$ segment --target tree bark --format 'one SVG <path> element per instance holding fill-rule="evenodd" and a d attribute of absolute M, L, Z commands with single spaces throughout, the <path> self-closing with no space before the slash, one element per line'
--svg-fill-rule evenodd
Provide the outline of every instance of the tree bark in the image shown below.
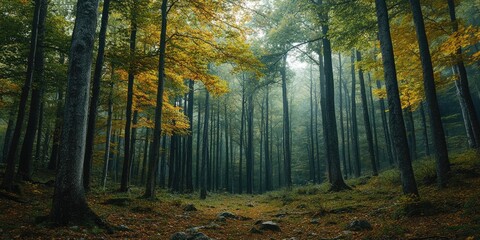
<path fill-rule="evenodd" d="M 37 48 L 38 30 L 40 11 L 43 0 L 35 0 L 35 5 L 32 23 L 31 35 L 30 38 L 30 47 L 27 65 L 26 77 L 22 89 L 18 109 L 15 127 L 8 152 L 7 157 L 7 164 L 3 181 L 2 182 L 1 187 L 9 191 L 13 189 L 15 170 L 15 164 L 17 153 L 17 149 L 20 144 L 20 140 L 26 109 L 29 94 L 33 79 L 33 75 L 36 55 Z"/>
<path fill-rule="evenodd" d="M 473 101 L 469 88 L 468 78 L 467 73 L 464 62 L 462 58 L 462 49 L 458 48 L 456 52 L 458 60 L 456 68 L 458 72 L 459 78 L 456 82 L 457 87 L 458 91 L 460 97 L 464 103 L 465 107 L 465 111 L 470 124 L 472 135 L 469 140 L 474 144 L 470 145 L 475 148 L 480 148 L 480 124 L 476 114 L 476 110 Z M 450 19 L 452 24 L 452 29 L 454 32 L 458 31 L 458 23 L 456 17 L 455 8 L 455 4 L 454 0 L 447 0 L 449 8 Z"/>
<path fill-rule="evenodd" d="M 253 135 L 253 127 L 254 129 L 253 120 L 254 109 L 253 98 L 253 91 L 254 90 L 250 89 L 248 95 L 247 124 L 247 140 L 246 163 L 247 183 L 246 190 L 247 194 L 252 194 L 253 192 L 253 185 L 254 169 L 253 171 L 254 165 L 254 159 L 253 140 L 254 142 Z"/>
<path fill-rule="evenodd" d="M 375 0 L 377 20 L 378 20 L 379 34 L 380 46 L 381 44 L 382 61 L 384 68 L 384 74 L 386 85 L 389 110 L 390 127 L 394 146 L 398 155 L 398 164 L 401 176 L 403 193 L 419 196 L 409 153 L 406 134 L 402 112 L 397 80 L 395 62 L 393 50 L 393 46 L 390 34 L 389 20 L 387 6 L 385 0 Z"/>
<path fill-rule="evenodd" d="M 64 128 L 61 140 L 60 158 L 55 184 L 55 189 L 53 199 L 53 206 L 51 212 L 51 218 L 56 224 L 63 225 L 74 223 L 84 224 L 98 219 L 90 209 L 87 204 L 82 182 L 83 164 L 84 159 L 89 95 L 91 71 L 92 56 L 97 18 L 98 0 L 79 0 L 77 4 L 77 11 L 70 52 L 67 90 L 64 117 Z"/>
<path fill-rule="evenodd" d="M 283 123 L 284 137 L 283 137 L 285 153 L 284 164 L 284 174 L 285 184 L 287 188 L 292 188 L 291 169 L 291 160 L 290 127 L 290 121 L 289 108 L 287 94 L 287 85 L 286 80 L 287 82 L 286 69 L 286 62 L 287 56 L 285 55 L 282 60 L 282 65 L 280 68 L 280 72 L 282 84 L 282 91 L 283 119 Z"/>
<path fill-rule="evenodd" d="M 450 170 L 450 166 L 447 147 L 444 130 L 442 123 L 440 109 L 439 109 L 434 80 L 434 74 L 429 47 L 427 36 L 425 30 L 423 16 L 419 0 L 409 0 L 412 10 L 414 23 L 417 35 L 423 72 L 424 84 L 424 88 L 427 105 L 428 105 L 427 110 L 431 124 L 431 133 L 433 137 L 433 143 L 435 150 L 437 180 L 439 187 L 445 187 L 447 182 L 448 174 Z"/>
<path fill-rule="evenodd" d="M 149 164 L 149 169 L 148 173 L 146 191 L 144 196 L 148 198 L 155 198 L 155 176 L 156 178 L 155 170 L 157 169 L 159 156 L 159 151 L 161 132 L 162 116 L 163 98 L 165 78 L 165 58 L 166 46 L 167 34 L 166 36 L 167 28 L 167 18 L 168 0 L 162 0 L 161 11 L 161 18 L 162 20 L 161 25 L 159 57 L 159 66 L 158 75 L 159 81 L 157 91 L 157 97 L 155 111 L 155 121 L 153 133 L 153 140 L 151 146 Z"/>
<path fill-rule="evenodd" d="M 273 188 L 273 181 L 272 177 L 273 173 L 272 168 L 272 163 L 270 155 L 269 130 L 269 98 L 269 87 L 267 84 L 266 88 L 265 113 L 265 138 L 264 143 L 265 157 L 265 190 L 270 192 Z"/>
<path fill-rule="evenodd" d="M 423 105 L 423 103 L 421 103 L 420 106 L 420 110 L 423 127 L 424 142 L 425 148 L 425 155 L 428 156 L 430 155 L 429 141 L 428 137 L 428 133 L 426 121 L 425 113 Z"/>
<path fill-rule="evenodd" d="M 120 188 L 120 192 L 127 192 L 129 188 L 131 160 L 132 158 L 131 141 L 132 114 L 133 102 L 133 98 L 135 70 L 135 63 L 133 62 L 135 58 L 136 44 L 137 27 L 136 16 L 136 7 L 135 2 L 131 9 L 132 13 L 132 16 L 130 28 L 130 52 L 128 76 L 127 102 L 126 107 L 126 119 L 124 143 L 124 160 L 122 170 L 121 184 Z"/>
<path fill-rule="evenodd" d="M 352 146 L 354 170 L 355 177 L 360 177 L 361 173 L 361 166 L 359 149 L 358 136 L 358 130 L 356 110 L 356 84 L 355 65 L 354 67 L 355 59 L 355 55 L 353 51 L 351 58 L 351 69 L 352 83 L 351 106 L 351 125 L 352 132 L 351 130 L 352 138 Z"/>
<path fill-rule="evenodd" d="M 206 167 L 209 156 L 208 145 L 208 130 L 210 109 L 210 103 L 209 101 L 210 95 L 208 91 L 206 91 L 205 106 L 204 128 L 203 134 L 202 147 L 202 157 L 200 183 L 200 199 L 206 199 L 207 195 L 206 176 Z"/>
<path fill-rule="evenodd" d="M 189 120 L 189 130 L 191 134 L 187 137 L 186 168 L 186 191 L 188 192 L 192 192 L 193 190 L 193 178 L 192 174 L 193 166 L 193 154 L 192 156 L 193 150 L 193 123 L 194 101 L 194 81 L 189 79 L 188 107 L 187 113 Z"/>
<path fill-rule="evenodd" d="M 110 83 L 110 88 L 108 101 L 107 114 L 107 121 L 106 140 L 105 147 L 104 160 L 104 164 L 102 177 L 102 181 L 103 189 L 105 189 L 106 185 L 108 171 L 110 156 L 111 135 L 112 131 L 112 126 L 113 104 L 113 93 L 114 85 L 113 78 L 114 72 L 114 68 L 112 65 L 112 80 Z"/>
<path fill-rule="evenodd" d="M 104 60 L 105 44 L 106 40 L 106 36 L 109 14 L 109 8 L 110 0 L 104 0 L 102 13 L 101 24 L 99 35 L 99 43 L 96 61 L 95 64 L 95 69 L 92 84 L 92 96 L 90 102 L 87 131 L 86 148 L 84 164 L 83 183 L 86 191 L 90 191 L 90 180 L 92 167 L 94 147 L 95 133 L 95 126 L 97 114 L 98 104 L 100 96 L 100 85 L 101 79 Z"/>
<path fill-rule="evenodd" d="M 371 161 L 372 173 L 373 176 L 378 176 L 378 172 L 377 168 L 376 157 L 374 150 L 373 137 L 371 128 L 369 115 L 368 110 L 368 105 L 366 95 L 365 83 L 363 69 L 359 67 L 358 71 L 359 75 L 360 88 L 361 92 L 361 98 L 363 113 L 364 121 L 364 125 L 367 137 L 368 149 L 370 161 Z M 357 59 L 357 61 L 361 61 L 361 54 L 358 50 L 356 53 Z"/>

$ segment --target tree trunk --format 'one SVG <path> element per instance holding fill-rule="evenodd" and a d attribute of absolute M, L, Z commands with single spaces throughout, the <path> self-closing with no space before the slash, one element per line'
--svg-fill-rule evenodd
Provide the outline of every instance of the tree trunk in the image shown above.
<path fill-rule="evenodd" d="M 225 124 L 224 128 L 225 134 L 225 147 L 226 145 L 225 152 L 225 166 L 224 185 L 227 192 L 231 192 L 230 179 L 230 169 L 229 160 L 230 162 L 229 153 L 230 149 L 229 148 L 229 133 L 228 128 L 229 130 L 229 124 L 227 118 L 227 104 L 225 104 L 224 107 Z"/>
<path fill-rule="evenodd" d="M 254 165 L 254 161 L 253 138 L 253 116 L 254 112 L 253 95 L 253 91 L 254 90 L 250 89 L 248 95 L 247 126 L 247 140 L 246 163 L 247 183 L 246 190 L 247 194 L 252 194 L 253 192 L 253 179 L 254 175 L 253 171 Z"/>
<path fill-rule="evenodd" d="M 352 83 L 351 106 L 351 114 L 352 144 L 354 171 L 355 177 L 360 177 L 361 173 L 361 167 L 359 150 L 358 135 L 358 129 L 356 111 L 356 79 L 354 61 L 355 63 L 355 55 L 353 51 L 351 58 L 351 69 Z"/>
<path fill-rule="evenodd" d="M 36 56 L 37 46 L 38 27 L 40 18 L 39 18 L 41 7 L 43 0 L 35 0 L 35 5 L 31 31 L 30 48 L 27 65 L 27 69 L 25 81 L 23 85 L 19 103 L 15 127 L 10 145 L 7 156 L 7 164 L 3 181 L 1 187 L 9 191 L 11 191 L 13 187 L 15 171 L 15 162 L 17 154 L 17 149 L 19 145 L 25 114 L 28 98 L 33 79 L 34 65 Z"/>
<path fill-rule="evenodd" d="M 313 75 L 311 66 L 310 68 L 310 122 L 309 131 L 307 131 L 310 142 L 311 147 L 308 152 L 309 156 L 309 173 L 310 173 L 309 177 L 309 181 L 313 183 L 316 182 L 316 176 L 315 159 L 315 155 L 314 150 L 315 152 L 314 143 L 314 114 L 313 93 Z"/>
<path fill-rule="evenodd" d="M 239 169 L 239 186 L 238 193 L 242 195 L 243 187 L 243 177 L 242 179 L 243 171 L 243 149 L 244 135 L 244 131 L 245 105 L 245 80 L 243 76 L 242 81 L 242 106 L 241 117 L 240 136 L 240 147 L 239 152 L 240 150 Z"/>
<path fill-rule="evenodd" d="M 423 128 L 424 141 L 425 149 L 425 155 L 428 156 L 430 155 L 430 150 L 429 145 L 428 134 L 426 120 L 425 113 L 423 105 L 423 103 L 421 103 L 420 106 L 420 110 L 422 122 Z"/>
<path fill-rule="evenodd" d="M 269 87 L 267 84 L 266 89 L 265 111 L 265 143 L 264 141 L 265 147 L 264 145 L 265 153 L 265 190 L 270 192 L 273 188 L 272 171 L 272 163 L 270 155 L 269 131 Z"/>
<path fill-rule="evenodd" d="M 324 37 L 322 41 L 324 57 L 325 71 L 325 95 L 326 101 L 325 105 L 326 115 L 326 121 L 327 131 L 326 133 L 328 141 L 327 146 L 328 150 L 329 170 L 330 191 L 338 191 L 346 189 L 351 189 L 345 183 L 341 172 L 339 151 L 338 146 L 338 138 L 335 111 L 335 98 L 334 87 L 333 70 L 332 55 L 330 39 Z M 323 25 L 322 28 L 323 35 L 327 36 L 329 25 Z M 324 17 L 328 19 L 327 13 Z"/>
<path fill-rule="evenodd" d="M 10 111 L 7 129 L 6 130 L 4 140 L 2 154 L 2 162 L 6 161 L 7 156 L 10 145 L 12 138 L 13 133 L 15 126 L 14 127 L 15 115 L 15 109 L 13 106 L 12 109 Z"/>
<path fill-rule="evenodd" d="M 373 137 L 371 128 L 369 115 L 368 110 L 368 105 L 366 95 L 365 83 L 363 69 L 359 68 L 358 70 L 360 86 L 361 94 L 361 98 L 363 113 L 364 121 L 364 125 L 367 137 L 368 148 L 369 156 L 371 162 L 372 170 L 372 175 L 374 176 L 378 176 L 378 173 L 375 153 L 374 150 Z M 358 50 L 356 53 L 357 57 L 357 61 L 360 62 L 361 60 L 361 54 Z"/>
<path fill-rule="evenodd" d="M 377 20 L 378 20 L 379 34 L 382 56 L 382 60 L 384 68 L 384 76 L 386 84 L 389 110 L 390 126 L 394 146 L 398 155 L 398 164 L 401 176 L 403 194 L 412 194 L 418 196 L 418 191 L 409 154 L 406 134 L 402 112 L 397 80 L 396 75 L 396 70 L 393 49 L 393 45 L 391 39 L 388 12 L 385 0 L 375 0 Z"/>
<path fill-rule="evenodd" d="M 289 108 L 287 96 L 287 85 L 286 80 L 287 82 L 286 69 L 286 62 L 287 56 L 285 55 L 282 60 L 282 65 L 280 68 L 280 72 L 282 84 L 282 92 L 283 118 L 283 122 L 284 138 L 283 136 L 285 153 L 284 164 L 284 174 L 285 184 L 287 188 L 292 188 L 291 169 L 291 155 L 290 132 L 290 121 Z"/>
<path fill-rule="evenodd" d="M 141 179 L 140 181 L 141 185 L 145 184 L 145 177 L 148 164 L 149 139 L 150 134 L 149 130 L 151 130 L 147 127 L 146 126 L 145 137 L 145 141 L 143 153 L 142 167 L 141 174 Z"/>
<path fill-rule="evenodd" d="M 203 131 L 202 152 L 202 157 L 200 183 L 200 199 L 206 199 L 207 195 L 206 176 L 206 167 L 209 156 L 208 145 L 208 129 L 209 121 L 210 105 L 209 100 L 210 96 L 208 91 L 206 91 L 205 110 L 204 127 Z"/>
<path fill-rule="evenodd" d="M 114 68 L 112 65 L 112 80 L 110 83 L 110 88 L 108 101 L 107 114 L 107 120 L 106 141 L 105 146 L 104 161 L 104 165 L 102 177 L 102 181 L 103 189 L 105 190 L 107 178 L 109 164 L 110 156 L 110 150 L 111 140 L 112 126 L 113 104 L 113 93 L 114 85 L 113 78 L 114 72 Z"/>
<path fill-rule="evenodd" d="M 193 164 L 193 154 L 192 156 L 193 150 L 193 122 L 194 100 L 194 81 L 189 79 L 188 107 L 187 112 L 187 113 L 189 120 L 189 130 L 191 134 L 187 137 L 186 154 L 187 154 L 186 159 L 186 190 L 188 193 L 193 192 L 193 178 L 192 174 Z"/>
<path fill-rule="evenodd" d="M 130 47 L 130 52 L 128 76 L 127 102 L 126 107 L 126 119 L 124 143 L 124 160 L 122 170 L 121 184 L 120 188 L 120 192 L 127 192 L 129 188 L 131 160 L 133 155 L 132 153 L 131 138 L 132 118 L 133 98 L 135 70 L 135 63 L 133 62 L 135 58 L 137 28 L 136 15 L 135 2 L 132 7 L 131 12 L 132 17 L 130 27 L 130 41 L 129 39 Z"/>
<path fill-rule="evenodd" d="M 137 163 L 135 162 L 140 160 L 135 158 L 136 150 L 137 131 L 138 117 L 138 110 L 134 110 L 132 124 L 130 142 L 130 151 L 129 168 L 130 173 L 128 175 L 129 177 L 127 182 L 127 186 L 129 186 L 133 178 L 133 173 L 135 173 L 134 168 L 134 167 Z"/>
<path fill-rule="evenodd" d="M 200 150 L 200 146 L 201 126 L 201 105 L 200 101 L 198 101 L 198 105 L 197 132 L 197 138 L 196 143 L 197 141 L 196 148 L 196 165 L 195 184 L 195 188 L 198 189 L 199 189 L 200 181 L 200 157 L 201 155 Z"/>
<path fill-rule="evenodd" d="M 416 142 L 415 129 L 413 115 L 411 108 L 412 107 L 409 107 L 405 109 L 405 115 L 407 116 L 406 125 L 407 133 L 407 137 L 409 145 L 410 152 L 410 156 L 413 162 L 417 157 L 416 150 Z"/>
<path fill-rule="evenodd" d="M 384 101 L 383 97 L 379 99 L 380 104 L 380 108 L 382 121 L 382 124 L 384 132 L 385 143 L 387 151 L 387 155 L 389 160 L 390 165 L 393 166 L 395 162 L 394 157 L 390 135 L 390 133 L 386 116 L 386 110 Z M 377 79 L 376 83 L 377 85 L 377 89 L 381 89 L 381 83 Z"/>
<path fill-rule="evenodd" d="M 378 141 L 377 128 L 376 121 L 375 106 L 373 98 L 372 85 L 372 81 L 370 73 L 368 75 L 369 89 L 369 93 L 371 109 L 372 129 L 373 131 L 374 145 L 376 160 L 377 168 L 380 168 L 380 159 Z"/>
<path fill-rule="evenodd" d="M 60 225 L 65 225 L 71 223 L 78 223 L 83 224 L 98 220 L 87 204 L 82 182 L 83 164 L 84 159 L 89 95 L 91 71 L 92 56 L 97 18 L 98 0 L 79 0 L 77 4 L 77 8 L 75 24 L 70 52 L 68 78 L 68 83 L 64 116 L 64 127 L 61 140 L 60 158 L 55 184 L 55 189 L 53 199 L 53 206 L 51 212 L 52 221 Z"/>
<path fill-rule="evenodd" d="M 90 105 L 88 118 L 88 122 L 86 144 L 86 148 L 84 164 L 83 183 L 86 191 L 90 191 L 90 181 L 93 158 L 95 134 L 95 126 L 97 114 L 98 105 L 100 94 L 100 84 L 104 59 L 106 36 L 109 14 L 109 8 L 110 0 L 104 0 L 102 13 L 101 24 L 99 35 L 99 43 L 96 62 L 95 63 L 95 69 L 92 84 L 92 96 L 90 101 Z"/>
<path fill-rule="evenodd" d="M 341 55 L 340 53 L 338 54 L 339 60 L 339 79 L 338 88 L 339 98 L 339 102 L 340 112 L 339 110 L 340 118 L 340 125 L 341 137 L 342 153 L 342 157 L 343 169 L 344 177 L 347 178 L 347 173 L 348 171 L 346 159 L 345 144 L 344 124 L 343 115 L 343 106 L 342 85 L 342 81 L 343 83 L 342 74 L 342 66 Z"/>
<path fill-rule="evenodd" d="M 161 131 L 162 115 L 163 99 L 165 76 L 165 54 L 166 50 L 167 30 L 167 18 L 168 0 L 162 0 L 161 11 L 161 20 L 162 18 L 161 26 L 160 41 L 159 58 L 158 77 L 159 79 L 157 91 L 157 97 L 155 110 L 155 114 L 153 136 L 153 140 L 151 146 L 149 164 L 149 169 L 148 173 L 146 190 L 144 196 L 148 198 L 155 198 L 155 184 L 156 170 L 158 165 Z"/>
<path fill-rule="evenodd" d="M 474 143 L 473 147 L 480 148 L 480 125 L 476 113 L 475 107 L 470 93 L 468 80 L 467 73 L 462 57 L 462 49 L 458 48 L 456 53 L 458 58 L 457 67 L 459 77 L 457 90 L 458 88 L 459 97 L 462 98 L 465 105 L 465 111 L 469 114 L 466 114 L 469 120 L 472 131 L 472 136 L 470 141 Z M 455 9 L 455 4 L 454 0 L 447 0 L 449 8 L 449 12 L 452 25 L 452 30 L 456 33 L 458 30 L 458 23 L 456 18 Z"/>
<path fill-rule="evenodd" d="M 423 16 L 419 0 L 409 0 L 412 10 L 414 23 L 417 35 L 423 72 L 424 84 L 424 88 L 427 105 L 428 105 L 427 110 L 431 124 L 431 133 L 433 137 L 433 143 L 435 150 L 437 180 L 439 187 L 445 187 L 447 182 L 447 175 L 450 170 L 450 166 L 447 147 L 444 130 L 442 123 L 440 109 L 439 109 L 434 80 L 434 74 L 429 47 L 429 45 L 425 30 Z"/>

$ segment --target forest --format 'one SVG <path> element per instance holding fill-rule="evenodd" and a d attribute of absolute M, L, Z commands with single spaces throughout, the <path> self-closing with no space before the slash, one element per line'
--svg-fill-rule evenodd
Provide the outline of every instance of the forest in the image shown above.
<path fill-rule="evenodd" d="M 159 239 L 182 240 L 236 239 L 322 239 L 480 239 L 480 0 L 101 0 L 0 0 L 0 239 Z"/>

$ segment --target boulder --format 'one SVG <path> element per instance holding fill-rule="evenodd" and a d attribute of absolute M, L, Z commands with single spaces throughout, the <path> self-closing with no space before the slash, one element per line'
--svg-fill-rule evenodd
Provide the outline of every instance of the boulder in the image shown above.
<path fill-rule="evenodd" d="M 194 204 L 188 204 L 182 209 L 187 212 L 193 211 L 197 211 L 196 206 L 195 208 Z"/>
<path fill-rule="evenodd" d="M 371 225 L 368 221 L 364 220 L 354 220 L 347 225 L 346 229 L 352 231 L 356 231 L 371 230 L 373 229 Z"/>
<path fill-rule="evenodd" d="M 234 214 L 230 212 L 222 212 L 218 214 L 217 217 L 221 217 L 233 219 L 237 218 L 238 217 Z"/>
<path fill-rule="evenodd" d="M 259 229 L 261 230 L 265 230 L 276 231 L 278 232 L 281 231 L 281 230 L 278 224 L 272 221 L 261 222 Z"/>

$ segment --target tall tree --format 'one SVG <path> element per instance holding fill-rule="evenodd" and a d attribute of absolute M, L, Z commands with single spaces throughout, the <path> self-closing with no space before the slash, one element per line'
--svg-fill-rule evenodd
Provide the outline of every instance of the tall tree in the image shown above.
<path fill-rule="evenodd" d="M 475 148 L 480 148 L 480 124 L 477 117 L 475 107 L 470 93 L 467 73 L 464 62 L 462 58 L 462 50 L 460 46 L 456 51 L 457 56 L 457 60 L 456 69 L 457 69 L 459 78 L 456 82 L 457 87 L 459 95 L 463 102 L 465 106 L 465 111 L 468 113 L 463 118 L 468 118 L 470 125 L 466 127 L 471 127 L 472 136 L 470 137 L 471 146 Z M 449 13 L 453 31 L 456 32 L 459 30 L 458 23 L 456 16 L 455 7 L 455 0 L 447 0 L 449 9 Z"/>
<path fill-rule="evenodd" d="M 265 105 L 265 132 L 264 145 L 265 155 L 265 190 L 270 192 L 273 188 L 273 178 L 272 180 L 273 174 L 272 163 L 270 155 L 269 131 L 269 99 L 269 87 L 267 84 L 266 88 Z"/>
<path fill-rule="evenodd" d="M 375 0 L 376 12 L 378 22 L 379 34 L 378 34 L 380 42 L 382 57 L 382 61 L 384 69 L 384 76 L 386 85 L 389 111 L 390 129 L 393 141 L 393 146 L 395 147 L 398 158 L 398 166 L 400 171 L 403 191 L 404 194 L 413 194 L 419 196 L 411 162 L 402 112 L 397 80 L 396 73 L 395 60 L 393 52 L 393 46 L 390 33 L 390 27 L 387 6 L 385 0 Z"/>
<path fill-rule="evenodd" d="M 207 195 L 206 169 L 209 156 L 208 145 L 208 126 L 209 122 L 210 106 L 210 95 L 208 91 L 206 91 L 205 106 L 205 114 L 204 121 L 202 147 L 202 160 L 200 174 L 201 172 L 200 181 L 200 199 L 206 199 Z"/>
<path fill-rule="evenodd" d="M 447 182 L 447 175 L 450 170 L 450 166 L 446 141 L 439 108 L 438 103 L 435 86 L 433 69 L 427 36 L 425 31 L 425 27 L 423 17 L 420 1 L 416 0 L 409 0 L 413 15 L 413 19 L 417 36 L 420 53 L 420 57 L 422 65 L 424 82 L 424 88 L 427 105 L 427 112 L 428 112 L 431 125 L 431 133 L 433 137 L 433 143 L 435 150 L 436 168 L 438 185 L 441 187 L 445 186 Z"/>
<path fill-rule="evenodd" d="M 137 6 L 137 2 L 133 1 L 130 9 L 131 13 L 130 26 L 130 37 L 129 41 L 130 47 L 130 55 L 129 60 L 130 60 L 128 72 L 128 85 L 127 96 L 126 113 L 126 117 L 124 149 L 124 160 L 123 164 L 120 191 L 123 192 L 129 191 L 128 190 L 130 178 L 130 171 L 132 155 L 131 137 L 132 119 L 133 98 L 135 71 L 135 63 L 134 63 L 136 47 L 137 27 L 137 16 L 138 12 Z"/>
<path fill-rule="evenodd" d="M 31 180 L 31 177 L 33 169 L 33 148 L 36 134 L 39 127 L 39 120 L 42 113 L 41 111 L 42 97 L 44 89 L 44 71 L 45 67 L 44 55 L 45 25 L 47 11 L 48 1 L 43 0 L 39 3 L 41 4 L 38 23 L 37 41 L 37 45 L 34 63 L 34 85 L 32 91 L 29 115 L 25 135 L 22 146 L 17 176 L 20 180 Z"/>
<path fill-rule="evenodd" d="M 109 10 L 110 0 L 104 0 L 102 13 L 101 24 L 99 35 L 99 44 L 98 48 L 92 85 L 92 96 L 90 102 L 89 112 L 88 117 L 88 122 L 86 144 L 86 148 L 84 164 L 84 170 L 83 183 L 86 191 L 90 190 L 90 181 L 93 158 L 94 143 L 95 133 L 95 127 L 98 105 L 100 94 L 100 83 L 102 74 L 104 59 L 106 36 L 109 14 Z"/>
<path fill-rule="evenodd" d="M 366 95 L 365 83 L 363 70 L 360 66 L 358 70 L 359 78 L 361 95 L 361 99 L 363 112 L 364 121 L 364 125 L 367 137 L 368 148 L 369 156 L 371 162 L 372 170 L 372 175 L 377 177 L 378 173 L 376 161 L 376 156 L 374 151 L 373 136 L 370 123 L 370 119 L 368 111 L 368 105 Z M 357 61 L 361 62 L 361 53 L 357 50 L 356 54 L 357 58 Z"/>
<path fill-rule="evenodd" d="M 75 24 L 70 51 L 67 92 L 64 116 L 64 129 L 62 134 L 61 147 L 59 159 L 60 159 L 55 184 L 55 188 L 51 213 L 51 217 L 54 222 L 61 225 L 65 225 L 71 223 L 78 223 L 82 224 L 97 220 L 96 216 L 89 208 L 86 200 L 82 181 L 83 165 L 85 150 L 87 119 L 90 84 L 92 57 L 97 17 L 98 0 L 78 0 L 77 7 Z"/>
<path fill-rule="evenodd" d="M 165 56 L 167 39 L 167 20 L 168 0 L 162 0 L 161 11 L 161 18 L 160 47 L 159 52 L 158 83 L 154 122 L 153 139 L 150 149 L 150 155 L 146 190 L 144 196 L 148 198 L 155 198 L 155 193 L 156 171 L 158 163 L 159 156 L 160 138 L 162 133 L 161 129 L 162 123 L 162 116 L 163 98 L 165 79 Z"/>
<path fill-rule="evenodd" d="M 2 182 L 1 187 L 9 191 L 13 190 L 14 179 L 15 171 L 15 162 L 17 154 L 17 149 L 19 145 L 26 109 L 29 94 L 33 79 L 34 67 L 34 63 L 36 54 L 39 19 L 41 7 L 42 0 L 35 0 L 35 5 L 32 23 L 32 26 L 30 38 L 30 46 L 27 65 L 26 77 L 21 92 L 14 132 L 11 141 L 7 156 L 7 164 L 4 178 Z"/>
<path fill-rule="evenodd" d="M 354 170 L 355 177 L 360 177 L 361 173 L 361 166 L 359 150 L 358 133 L 357 117 L 356 110 L 356 84 L 355 65 L 354 67 L 355 59 L 355 51 L 353 51 L 351 58 L 351 72 L 352 82 L 351 105 L 351 128 L 352 146 Z"/>
<path fill-rule="evenodd" d="M 187 136 L 186 153 L 186 191 L 188 192 L 192 192 L 193 190 L 193 178 L 192 174 L 193 164 L 193 128 L 193 122 L 194 100 L 194 81 L 189 79 L 189 83 L 188 88 L 189 86 L 188 101 L 187 114 L 189 121 L 189 131 L 191 134 Z"/>
<path fill-rule="evenodd" d="M 284 161 L 284 176 L 285 184 L 287 188 L 291 188 L 292 184 L 291 173 L 291 160 L 290 127 L 290 120 L 288 100 L 287 91 L 287 77 L 286 73 L 287 55 L 285 54 L 281 61 L 282 66 L 280 67 L 280 71 L 282 86 L 282 95 L 283 117 L 283 132 L 284 136 L 283 137 L 285 154 Z"/>

